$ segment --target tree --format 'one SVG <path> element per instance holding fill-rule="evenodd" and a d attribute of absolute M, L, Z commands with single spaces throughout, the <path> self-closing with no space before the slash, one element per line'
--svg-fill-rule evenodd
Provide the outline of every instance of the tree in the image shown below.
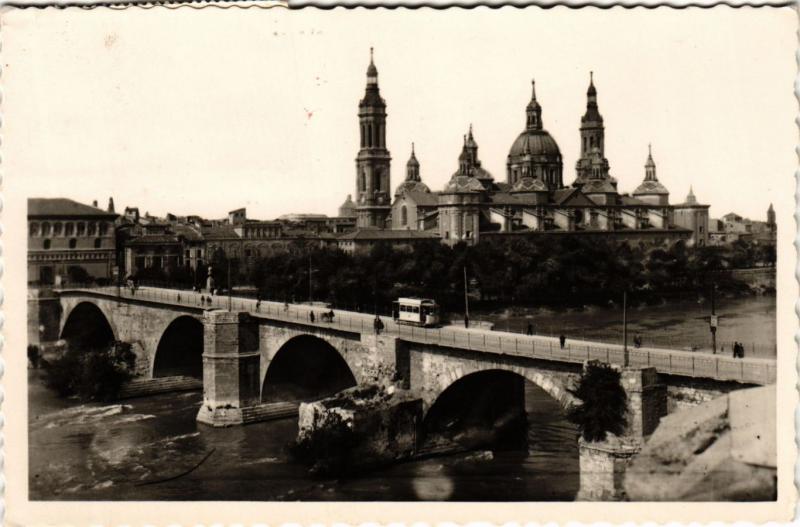
<path fill-rule="evenodd" d="M 591 362 L 584 369 L 576 389 L 569 391 L 582 401 L 568 412 L 568 419 L 577 425 L 584 439 L 588 441 L 603 441 L 609 432 L 616 435 L 621 435 L 624 431 L 627 424 L 626 412 L 627 408 L 627 396 L 620 382 L 621 373 L 606 364 Z"/>

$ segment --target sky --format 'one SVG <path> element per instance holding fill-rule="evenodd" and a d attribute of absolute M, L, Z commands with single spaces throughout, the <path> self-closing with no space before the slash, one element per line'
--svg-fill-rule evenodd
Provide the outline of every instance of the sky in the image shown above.
<path fill-rule="evenodd" d="M 797 102 L 794 97 L 796 13 L 791 8 L 733 9 L 722 6 L 711 9 L 524 9 L 376 10 L 194 9 L 58 10 L 14 11 L 3 16 L 3 157 L 6 189 L 33 197 L 68 197 L 88 204 L 96 198 L 103 206 L 112 195 L 118 209 L 137 205 L 142 213 L 223 217 L 230 210 L 247 206 L 249 217 L 267 219 L 294 212 L 334 214 L 354 188 L 358 133 L 357 105 L 364 91 L 370 46 L 374 47 L 381 92 L 387 103 L 387 145 L 392 155 L 392 188 L 402 181 L 413 140 L 425 183 L 439 191 L 456 168 L 463 135 L 472 123 L 483 166 L 502 182 L 509 148 L 522 129 L 533 77 L 545 127 L 561 146 L 565 184 L 573 182 L 579 147 L 579 123 L 585 109 L 589 72 L 593 71 L 606 131 L 606 155 L 621 192 L 632 192 L 643 179 L 648 143 L 652 144 L 659 179 L 670 191 L 671 203 L 683 201 L 690 187 L 716 218 L 731 211 L 762 220 L 771 201 L 788 218 L 794 186 Z"/>

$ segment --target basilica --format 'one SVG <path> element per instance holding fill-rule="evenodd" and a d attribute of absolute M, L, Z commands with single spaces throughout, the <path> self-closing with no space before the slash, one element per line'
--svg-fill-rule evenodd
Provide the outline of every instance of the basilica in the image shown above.
<path fill-rule="evenodd" d="M 531 98 L 525 110 L 524 127 L 509 148 L 504 181 L 497 179 L 482 166 L 472 126 L 464 136 L 457 169 L 441 191 L 433 191 L 422 181 L 420 165 L 412 145 L 404 180 L 391 193 L 390 182 L 391 155 L 386 146 L 386 102 L 380 95 L 377 70 L 371 53 L 365 93 L 359 104 L 360 149 L 356 158 L 356 189 L 354 202 L 349 195 L 338 216 L 356 218 L 356 231 L 348 238 L 361 239 L 406 240 L 436 238 L 447 244 L 462 242 L 473 244 L 486 237 L 537 234 L 610 235 L 621 238 L 656 242 L 681 239 L 700 246 L 708 243 L 708 205 L 699 204 L 691 192 L 684 203 L 670 205 L 669 190 L 658 180 L 652 152 L 648 151 L 642 183 L 631 194 L 619 192 L 604 150 L 605 128 L 593 79 L 590 74 L 586 108 L 580 122 L 580 153 L 572 183 L 565 186 L 561 151 L 556 141 L 544 127 L 542 104 L 537 100 L 535 82 L 531 85 Z"/>

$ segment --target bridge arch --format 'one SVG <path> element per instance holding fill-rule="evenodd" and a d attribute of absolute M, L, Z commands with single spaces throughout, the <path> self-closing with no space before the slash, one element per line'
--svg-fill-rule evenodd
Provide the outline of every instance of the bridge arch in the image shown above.
<path fill-rule="evenodd" d="M 161 335 L 152 359 L 151 376 L 155 378 L 180 375 L 203 379 L 203 363 L 202 358 L 204 343 L 204 330 L 203 323 L 193 316 L 187 315 L 181 315 L 170 322 Z"/>
<path fill-rule="evenodd" d="M 83 301 L 76 304 L 69 312 L 65 313 L 63 326 L 60 333 L 60 338 L 67 341 L 69 345 L 81 349 L 98 349 L 108 346 L 117 339 L 117 333 L 110 320 L 97 304 L 87 301 Z"/>
<path fill-rule="evenodd" d="M 303 334 L 291 337 L 282 344 L 269 362 L 262 382 L 261 397 L 262 402 L 293 401 L 305 401 L 319 399 L 356 385 L 357 378 L 344 356 L 331 344 L 324 339 L 314 335 Z"/>
<path fill-rule="evenodd" d="M 578 401 L 560 381 L 546 374 L 526 368 L 494 363 L 482 367 L 468 367 L 464 364 L 455 366 L 439 375 L 437 387 L 425 397 L 425 410 L 420 437 L 421 444 L 434 445 L 443 439 L 458 443 L 467 448 L 492 446 L 528 449 L 528 392 L 526 382 L 535 386 L 530 393 L 542 408 L 538 410 L 563 417 Z"/>

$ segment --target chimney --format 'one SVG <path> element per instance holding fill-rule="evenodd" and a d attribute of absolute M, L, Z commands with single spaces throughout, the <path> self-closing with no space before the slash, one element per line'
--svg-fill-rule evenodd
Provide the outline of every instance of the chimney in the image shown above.
<path fill-rule="evenodd" d="M 97 208 L 98 206 L 98 202 L 97 200 L 93 200 L 92 205 L 93 207 Z"/>
<path fill-rule="evenodd" d="M 115 210 L 113 197 L 109 197 L 108 205 L 107 210 L 110 213 L 115 213 Z"/>

